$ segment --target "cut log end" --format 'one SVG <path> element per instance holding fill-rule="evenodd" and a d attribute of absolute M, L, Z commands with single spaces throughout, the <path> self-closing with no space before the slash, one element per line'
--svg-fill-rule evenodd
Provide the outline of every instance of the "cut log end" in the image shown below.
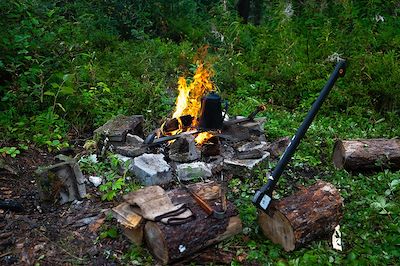
<path fill-rule="evenodd" d="M 345 161 L 345 152 L 344 148 L 343 143 L 341 140 L 337 140 L 334 146 L 333 160 L 334 166 L 338 169 L 342 169 L 344 165 Z"/>
<path fill-rule="evenodd" d="M 163 233 L 157 223 L 150 221 L 146 223 L 145 228 L 145 237 L 146 245 L 147 243 L 149 249 L 156 258 L 163 264 L 167 264 L 169 260 L 168 251 L 168 247 Z"/>
<path fill-rule="evenodd" d="M 267 212 L 260 212 L 258 222 L 264 234 L 275 243 L 280 244 L 287 251 L 291 251 L 312 241 L 329 237 L 333 233 L 334 229 L 338 224 L 342 216 L 342 199 L 337 189 L 333 185 L 319 180 L 316 184 L 300 191 L 293 195 L 277 201 L 273 201 Z"/>
<path fill-rule="evenodd" d="M 293 229 L 290 223 L 286 217 L 282 213 L 278 212 L 271 213 L 267 214 L 261 210 L 259 213 L 259 224 L 262 230 L 267 237 L 271 239 L 272 242 L 276 243 L 281 244 L 285 251 L 290 251 L 295 249 L 295 239 Z"/>

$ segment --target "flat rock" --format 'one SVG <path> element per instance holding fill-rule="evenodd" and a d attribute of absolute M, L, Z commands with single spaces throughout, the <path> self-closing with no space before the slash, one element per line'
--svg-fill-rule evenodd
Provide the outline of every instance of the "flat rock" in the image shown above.
<path fill-rule="evenodd" d="M 237 149 L 236 158 L 239 159 L 255 159 L 262 158 L 262 155 L 263 157 L 265 152 L 264 152 L 267 148 L 268 146 L 266 142 L 254 141 L 255 142 L 250 142 L 238 147 Z"/>
<path fill-rule="evenodd" d="M 143 146 L 134 145 L 128 144 L 124 144 L 126 145 L 114 147 L 115 152 L 124 156 L 132 157 L 136 157 L 141 155 L 145 153 L 146 152 L 146 148 Z"/>
<path fill-rule="evenodd" d="M 38 184 L 41 198 L 46 201 L 50 201 L 54 200 L 54 195 L 53 186 L 61 182 L 62 186 L 59 192 L 61 198 L 60 201 L 61 204 L 83 199 L 86 195 L 85 177 L 84 177 L 76 160 L 73 158 L 60 154 L 55 157 L 60 162 L 49 166 L 38 168 L 35 172 L 38 177 Z"/>
<path fill-rule="evenodd" d="M 126 143 L 131 145 L 140 146 L 142 145 L 144 141 L 140 136 L 134 135 L 128 133 L 126 136 Z"/>
<path fill-rule="evenodd" d="M 178 178 L 185 181 L 191 180 L 199 178 L 203 179 L 206 178 L 211 177 L 212 175 L 211 169 L 208 167 L 206 163 L 202 162 L 192 162 L 194 163 L 189 163 L 181 164 L 177 165 L 177 169 L 176 170 Z"/>
<path fill-rule="evenodd" d="M 124 116 L 126 115 L 119 115 L 108 121 L 102 126 L 98 128 L 94 131 L 95 135 L 105 136 L 112 142 L 125 142 L 127 133 L 138 135 L 143 135 L 143 123 L 144 119 L 142 115 Z"/>
<path fill-rule="evenodd" d="M 146 153 L 142 155 L 134 158 L 132 164 L 130 168 L 141 183 L 147 186 L 152 185 L 164 184 L 169 183 L 172 179 L 172 173 L 169 165 L 164 159 L 164 154 L 148 154 Z"/>
<path fill-rule="evenodd" d="M 239 152 L 243 152 L 250 151 L 254 149 L 261 150 L 267 150 L 268 146 L 266 142 L 254 141 L 256 142 L 251 142 L 244 144 L 237 148 L 238 153 Z"/>
<path fill-rule="evenodd" d="M 266 118 L 262 117 L 258 118 L 256 118 L 252 121 L 249 121 L 241 124 L 243 125 L 241 126 L 248 128 L 250 132 L 250 134 L 257 135 L 265 134 L 264 133 L 264 127 L 266 120 Z"/>
<path fill-rule="evenodd" d="M 257 159 L 225 159 L 224 162 L 224 170 L 233 174 L 236 176 L 241 175 L 246 175 L 250 173 L 256 166 L 261 164 L 262 163 L 267 161 L 271 153 L 264 151 L 264 153 L 262 157 Z"/>

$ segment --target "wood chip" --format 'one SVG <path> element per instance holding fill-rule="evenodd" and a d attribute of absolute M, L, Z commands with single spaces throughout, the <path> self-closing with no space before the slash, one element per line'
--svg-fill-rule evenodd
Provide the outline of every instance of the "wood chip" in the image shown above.
<path fill-rule="evenodd" d="M 118 220 L 118 222 L 125 226 L 129 228 L 137 228 L 143 220 L 142 216 L 139 215 L 135 212 L 134 212 L 129 203 L 125 202 L 117 206 L 112 209 L 113 216 Z"/>

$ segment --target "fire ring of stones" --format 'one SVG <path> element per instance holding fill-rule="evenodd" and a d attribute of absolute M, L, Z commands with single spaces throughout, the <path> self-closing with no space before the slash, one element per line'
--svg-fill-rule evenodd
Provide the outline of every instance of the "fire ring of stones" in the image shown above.
<path fill-rule="evenodd" d="M 272 156 L 277 156 L 282 152 L 289 142 L 288 138 L 281 139 L 273 143 L 267 142 L 264 132 L 265 118 L 246 119 L 244 116 L 224 121 L 222 130 L 209 132 L 209 138 L 202 143 L 196 143 L 195 139 L 199 134 L 195 129 L 193 134 L 187 133 L 174 135 L 173 140 L 162 142 L 153 141 L 149 144 L 144 144 L 143 124 L 144 120 L 142 115 L 125 116 L 120 115 L 107 122 L 106 124 L 95 130 L 96 139 L 100 139 L 99 147 L 99 156 L 108 150 L 116 153 L 119 158 L 128 168 L 129 173 L 136 177 L 139 182 L 146 186 L 166 184 L 172 181 L 174 177 L 184 181 L 208 179 L 213 176 L 218 176 L 222 173 L 244 176 L 249 175 L 256 166 L 265 162 Z M 160 141 L 164 136 L 160 136 L 160 130 L 156 130 L 154 138 Z M 177 128 L 171 127 L 169 132 L 177 131 Z M 175 123 L 168 123 L 169 127 Z"/>

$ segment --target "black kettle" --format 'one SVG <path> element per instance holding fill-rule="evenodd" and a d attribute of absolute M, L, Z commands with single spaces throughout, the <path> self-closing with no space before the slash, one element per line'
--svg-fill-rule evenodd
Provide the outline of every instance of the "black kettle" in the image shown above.
<path fill-rule="evenodd" d="M 215 92 L 211 92 L 206 96 L 202 98 L 201 109 L 199 123 L 199 128 L 203 130 L 213 130 L 222 129 L 223 125 L 223 121 L 227 112 L 228 106 L 228 101 L 222 101 L 221 97 Z M 224 103 L 224 115 L 222 112 L 222 103 Z"/>

